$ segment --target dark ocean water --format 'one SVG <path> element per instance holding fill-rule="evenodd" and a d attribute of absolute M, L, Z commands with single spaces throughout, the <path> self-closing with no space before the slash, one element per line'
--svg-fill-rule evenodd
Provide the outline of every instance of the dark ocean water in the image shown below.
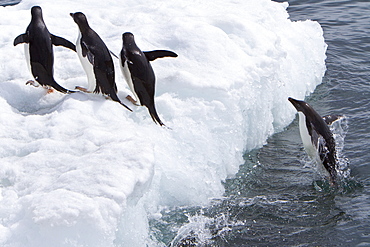
<path fill-rule="evenodd" d="M 0 6 L 6 6 L 15 5 L 19 3 L 20 2 L 22 1 L 18 0 L 0 0 Z"/>
<path fill-rule="evenodd" d="M 317 187 L 321 182 L 325 185 L 317 171 L 310 166 L 302 145 L 299 133 L 297 119 L 284 131 L 271 137 L 263 148 L 245 154 L 246 161 L 235 178 L 225 182 L 226 193 L 225 198 L 214 202 L 208 208 L 184 208 L 163 212 L 163 218 L 159 221 L 152 221 L 151 226 L 154 236 L 166 244 L 174 246 L 370 246 L 370 132 L 369 119 L 370 109 L 370 1 L 306 0 L 292 0 L 288 9 L 291 20 L 302 20 L 311 19 L 319 22 L 324 30 L 324 36 L 328 46 L 326 63 L 327 69 L 323 82 L 312 95 L 305 99 L 309 103 L 322 115 L 333 114 L 343 114 L 347 119 L 336 128 L 341 137 L 345 137 L 341 152 L 342 160 L 350 170 L 349 178 L 341 185 L 341 190 L 333 191 L 324 186 Z"/>

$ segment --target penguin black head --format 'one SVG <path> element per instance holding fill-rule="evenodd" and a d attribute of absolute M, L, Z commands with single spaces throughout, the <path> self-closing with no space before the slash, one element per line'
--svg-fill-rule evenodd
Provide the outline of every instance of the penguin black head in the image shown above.
<path fill-rule="evenodd" d="M 122 35 L 123 44 L 125 45 L 129 45 L 136 42 L 134 40 L 134 35 L 132 33 L 128 32 L 124 33 Z"/>
<path fill-rule="evenodd" d="M 323 123 L 324 123 L 324 121 L 322 117 L 307 103 L 304 101 L 294 99 L 289 97 L 288 100 L 291 102 L 298 112 L 302 112 L 310 122 L 314 123 L 315 126 L 316 124 L 318 129 L 319 127 L 319 125 Z M 327 126 L 326 124 L 322 124 L 326 127 L 323 128 L 327 128 Z"/>
<path fill-rule="evenodd" d="M 32 18 L 34 18 L 41 17 L 42 19 L 42 10 L 40 6 L 34 6 L 31 8 L 31 12 Z"/>
<path fill-rule="evenodd" d="M 70 15 L 74 20 L 76 24 L 81 28 L 79 29 L 83 29 L 89 26 L 87 20 L 86 16 L 81 12 L 78 12 L 74 13 L 70 13 Z"/>
<path fill-rule="evenodd" d="M 305 113 L 305 109 L 310 108 L 311 108 L 311 106 L 305 102 L 303 101 L 297 100 L 290 97 L 287 99 L 291 102 L 298 112 L 302 112 Z"/>

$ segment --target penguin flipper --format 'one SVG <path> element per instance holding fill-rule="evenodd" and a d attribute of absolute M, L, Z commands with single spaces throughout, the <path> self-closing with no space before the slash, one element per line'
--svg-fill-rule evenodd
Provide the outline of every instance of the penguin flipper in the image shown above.
<path fill-rule="evenodd" d="M 112 54 L 111 55 L 118 59 L 120 58 L 116 55 L 110 50 L 108 51 Z"/>
<path fill-rule="evenodd" d="M 325 169 L 327 170 L 329 174 L 329 178 L 332 185 L 336 185 L 337 181 L 337 177 L 336 162 L 337 162 L 335 156 L 329 150 L 326 145 L 325 140 L 321 139 L 323 140 L 320 140 L 320 145 L 318 150 L 319 154 L 319 156 Z"/>
<path fill-rule="evenodd" d="M 95 57 L 92 51 L 88 49 L 88 46 L 84 43 L 86 42 L 81 41 L 81 42 L 82 56 L 85 57 L 87 56 L 89 62 L 94 66 L 94 70 L 95 70 L 95 66 L 98 66 L 96 65 L 95 65 L 95 61 L 94 57 Z"/>
<path fill-rule="evenodd" d="M 325 122 L 326 122 L 326 124 L 330 125 L 336 121 L 341 119 L 345 116 L 339 115 L 327 115 L 322 117 Z"/>
<path fill-rule="evenodd" d="M 169 57 L 175 57 L 179 56 L 175 53 L 171 51 L 163 50 L 155 50 L 153 51 L 147 51 L 143 52 L 148 60 L 148 61 L 152 61 L 158 58 Z"/>
<path fill-rule="evenodd" d="M 311 131 L 310 136 L 311 134 L 311 141 L 316 148 L 317 149 L 319 149 L 323 142 L 324 141 L 325 141 L 319 133 L 318 134 L 316 130 L 312 130 L 314 131 Z"/>
<path fill-rule="evenodd" d="M 15 46 L 21 43 L 29 43 L 29 38 L 27 34 L 25 33 L 23 34 L 21 34 L 17 36 L 14 40 L 13 45 Z"/>
<path fill-rule="evenodd" d="M 53 35 L 54 34 L 49 34 L 51 35 L 51 39 L 52 43 L 56 46 L 63 46 L 72 50 L 76 52 L 76 46 L 74 44 L 67 40 L 61 37 Z"/>

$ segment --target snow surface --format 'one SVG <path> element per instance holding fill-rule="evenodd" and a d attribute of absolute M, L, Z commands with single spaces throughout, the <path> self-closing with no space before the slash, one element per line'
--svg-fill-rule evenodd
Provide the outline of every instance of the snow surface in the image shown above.
<path fill-rule="evenodd" d="M 226 178 L 234 175 L 243 161 L 243 152 L 259 147 L 276 131 L 280 131 L 294 119 L 296 112 L 287 100 L 288 96 L 303 100 L 320 83 L 325 71 L 325 56 L 326 46 L 320 25 L 313 20 L 291 22 L 286 10 L 288 3 L 276 3 L 269 0 L 180 1 L 128 0 L 124 1 L 24 0 L 19 5 L 0 8 L 0 212 L 0 245 L 9 247 L 92 246 L 153 246 L 159 243 L 149 239 L 148 217 L 160 217 L 159 210 L 164 207 L 207 204 L 211 198 L 222 196 L 224 189 L 221 182 Z M 167 49 L 177 53 L 179 58 L 163 58 L 152 62 L 157 78 L 156 95 L 157 111 L 163 121 L 171 130 L 154 124 L 145 107 L 137 107 L 124 100 L 135 111 L 131 113 L 116 102 L 104 99 L 101 95 L 46 93 L 43 89 L 24 85 L 32 77 L 26 66 L 22 44 L 13 48 L 13 39 L 25 31 L 30 19 L 30 8 L 35 5 L 41 5 L 49 32 L 75 42 L 79 30 L 68 13 L 80 11 L 85 13 L 91 26 L 102 38 L 110 49 L 117 55 L 121 49 L 121 34 L 132 31 L 139 47 L 144 50 Z M 87 79 L 75 52 L 61 47 L 55 47 L 55 78 L 63 87 L 87 86 Z M 114 60 L 116 67 L 116 79 L 121 100 L 130 92 L 118 67 L 118 60 Z"/>

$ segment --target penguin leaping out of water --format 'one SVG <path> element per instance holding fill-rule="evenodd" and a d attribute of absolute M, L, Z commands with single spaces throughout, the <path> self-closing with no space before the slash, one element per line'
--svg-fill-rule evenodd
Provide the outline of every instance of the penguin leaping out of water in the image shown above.
<path fill-rule="evenodd" d="M 101 93 L 109 97 L 114 101 L 119 103 L 129 110 L 132 111 L 131 109 L 121 102 L 117 95 L 117 87 L 115 81 L 115 74 L 113 61 L 110 52 L 105 44 L 98 34 L 90 27 L 84 14 L 80 12 L 70 14 L 79 28 L 79 34 L 77 39 L 76 48 L 80 61 L 87 75 L 88 81 L 88 85 L 87 89 L 80 87 L 75 88 L 86 92 Z"/>
<path fill-rule="evenodd" d="M 135 104 L 144 105 L 148 108 L 150 115 L 154 122 L 162 126 L 164 125 L 157 113 L 154 102 L 155 86 L 155 75 L 150 62 L 158 58 L 167 57 L 177 57 L 177 54 L 171 51 L 161 50 L 157 50 L 145 52 L 141 51 L 136 44 L 132 33 L 127 32 L 122 35 L 123 43 L 123 47 L 119 57 L 121 70 L 136 100 L 133 100 L 130 96 L 126 97 Z"/>
<path fill-rule="evenodd" d="M 70 93 L 75 92 L 64 88 L 55 81 L 53 75 L 53 68 L 54 58 L 52 45 L 63 46 L 72 50 L 76 51 L 75 45 L 66 39 L 54 35 L 49 32 L 44 22 L 41 7 L 37 6 L 33 6 L 31 9 L 31 21 L 24 34 L 21 34 L 14 39 L 14 46 L 23 43 L 25 44 L 25 55 L 27 64 L 29 69 L 37 83 L 31 80 L 26 83 L 36 86 L 39 84 L 51 92 L 53 88 L 63 93 Z"/>
<path fill-rule="evenodd" d="M 316 160 L 323 165 L 326 171 L 328 172 L 331 184 L 336 185 L 338 174 L 337 175 L 338 162 L 335 145 L 335 141 L 332 133 L 328 125 L 331 125 L 335 121 L 343 117 L 341 116 L 333 115 L 322 117 L 307 103 L 303 101 L 292 99 L 294 98 L 288 98 L 298 112 L 299 116 L 299 128 L 301 137 L 305 150 L 312 159 Z"/>

